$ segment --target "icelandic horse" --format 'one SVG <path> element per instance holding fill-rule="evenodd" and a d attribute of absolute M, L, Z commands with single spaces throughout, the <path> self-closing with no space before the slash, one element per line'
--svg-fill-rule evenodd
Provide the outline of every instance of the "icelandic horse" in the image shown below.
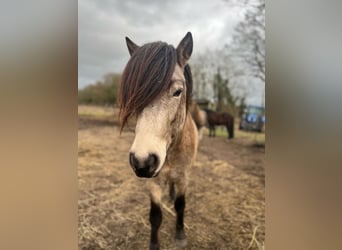
<path fill-rule="evenodd" d="M 195 124 L 189 112 L 192 90 L 192 77 L 190 67 L 187 63 L 192 53 L 193 47 L 192 35 L 189 31 L 176 48 L 164 42 L 154 42 L 139 46 L 126 37 L 128 50 L 131 56 L 122 74 L 119 95 L 121 132 L 129 117 L 136 116 L 135 138 L 129 152 L 129 163 L 137 177 L 146 178 L 150 196 L 150 209 L 149 220 L 151 225 L 150 250 L 159 249 L 158 231 L 162 221 L 161 199 L 163 191 L 169 186 L 170 195 L 174 200 L 174 206 L 176 213 L 176 233 L 175 237 L 177 246 L 185 247 L 187 243 L 184 228 L 185 195 L 187 187 L 188 170 L 194 163 L 196 156 L 198 144 L 198 136 Z"/>

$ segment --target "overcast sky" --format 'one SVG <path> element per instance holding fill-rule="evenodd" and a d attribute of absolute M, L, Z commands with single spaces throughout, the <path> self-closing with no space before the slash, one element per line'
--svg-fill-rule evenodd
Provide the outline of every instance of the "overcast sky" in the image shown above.
<path fill-rule="evenodd" d="M 78 83 L 79 89 L 98 80 L 108 72 L 121 73 L 127 63 L 129 56 L 125 42 L 126 35 L 139 45 L 149 42 L 158 41 L 164 41 L 177 46 L 179 42 L 185 35 L 187 31 L 192 32 L 194 43 L 193 56 L 209 48 L 221 48 L 230 41 L 234 27 L 243 17 L 243 10 L 238 7 L 234 7 L 222 0 L 121 0 L 80 0 L 78 4 L 78 63 L 79 67 L 78 74 Z"/>

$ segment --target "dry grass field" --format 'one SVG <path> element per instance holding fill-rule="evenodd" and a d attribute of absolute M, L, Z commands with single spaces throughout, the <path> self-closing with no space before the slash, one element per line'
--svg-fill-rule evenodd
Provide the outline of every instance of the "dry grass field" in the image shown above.
<path fill-rule="evenodd" d="M 197 160 L 190 172 L 190 177 L 185 215 L 186 232 L 188 239 L 187 249 L 199 250 L 204 249 L 264 249 L 265 229 L 265 190 L 264 157 L 265 149 L 262 145 L 265 139 L 264 134 L 256 135 L 236 130 L 236 138 L 229 142 L 223 137 L 209 138 L 206 134 L 200 143 Z M 78 158 L 79 198 L 78 206 L 79 216 L 79 249 L 110 249 L 135 250 L 148 249 L 150 230 L 148 217 L 149 211 L 149 198 L 144 185 L 144 180 L 137 178 L 129 166 L 128 159 L 128 151 L 134 138 L 133 127 L 125 129 L 120 136 L 117 118 L 118 110 L 111 108 L 79 106 Z M 173 207 L 165 195 L 163 206 L 163 222 L 159 232 L 160 237 L 161 249 L 177 249 L 174 242 L 175 224 L 175 215 Z"/>

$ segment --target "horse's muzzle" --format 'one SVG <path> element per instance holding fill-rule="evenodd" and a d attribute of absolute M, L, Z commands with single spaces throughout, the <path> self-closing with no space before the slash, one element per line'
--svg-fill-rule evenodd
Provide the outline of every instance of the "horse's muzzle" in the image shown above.
<path fill-rule="evenodd" d="M 155 177 L 154 176 L 159 164 L 159 157 L 155 154 L 149 154 L 147 158 L 137 158 L 134 153 L 131 152 L 129 155 L 129 161 L 131 166 L 135 173 L 138 177 L 147 178 Z"/>

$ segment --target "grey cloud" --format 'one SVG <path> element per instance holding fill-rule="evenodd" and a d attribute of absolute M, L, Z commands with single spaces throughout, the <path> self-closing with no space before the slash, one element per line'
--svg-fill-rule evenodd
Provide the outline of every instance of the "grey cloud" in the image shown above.
<path fill-rule="evenodd" d="M 140 45 L 148 42 L 159 40 L 165 41 L 176 46 L 188 30 L 191 31 L 194 38 L 194 54 L 203 51 L 207 48 L 221 48 L 230 41 L 234 26 L 243 17 L 239 14 L 237 9 L 233 9 L 222 0 L 200 0 L 196 1 L 170 0 L 159 1 L 151 0 L 144 1 L 134 0 L 117 1 L 103 0 L 99 1 L 93 0 L 83 0 L 79 2 L 79 88 L 100 79 L 108 72 L 121 72 L 129 58 L 124 38 L 127 36 Z"/>

